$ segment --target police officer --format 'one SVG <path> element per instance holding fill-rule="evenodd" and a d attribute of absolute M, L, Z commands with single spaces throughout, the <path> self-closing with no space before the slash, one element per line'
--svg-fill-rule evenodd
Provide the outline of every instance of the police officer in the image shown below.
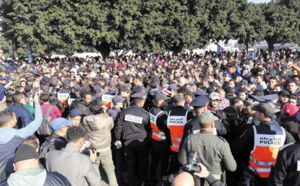
<path fill-rule="evenodd" d="M 167 139 L 169 132 L 167 128 L 166 122 L 167 120 L 167 116 L 166 112 L 163 111 L 163 108 L 168 105 L 167 104 L 166 100 L 170 99 L 163 93 L 158 92 L 155 96 L 154 99 L 154 106 L 150 109 L 149 113 L 150 119 L 150 125 L 152 130 L 151 139 L 151 148 L 152 146 L 151 153 L 152 159 L 150 169 L 150 177 L 152 184 L 155 184 L 156 180 L 157 171 L 158 163 L 160 163 L 160 178 L 166 175 L 167 174 L 168 164 L 168 160 L 170 152 L 169 147 L 170 142 L 168 141 L 171 139 Z"/>
<path fill-rule="evenodd" d="M 179 161 L 182 165 L 186 164 L 190 155 L 197 152 L 199 157 L 197 158 L 197 162 L 202 164 L 207 167 L 207 170 L 217 179 L 221 180 L 221 176 L 224 170 L 230 171 L 234 171 L 237 165 L 231 153 L 229 145 L 226 140 L 221 137 L 215 136 L 213 133 L 215 126 L 215 120 L 219 119 L 210 112 L 205 110 L 199 117 L 200 133 L 193 135 L 188 136 L 184 141 L 181 149 L 179 155 Z M 200 180 L 195 178 L 195 185 L 200 185 Z M 205 185 L 209 185 L 206 182 Z"/>
<path fill-rule="evenodd" d="M 112 154 L 114 162 L 115 168 L 116 177 L 119 185 L 122 185 L 123 183 L 122 177 L 123 171 L 123 164 L 124 160 L 123 159 L 123 155 L 124 153 L 122 148 L 118 148 L 114 145 L 112 145 Z M 115 124 L 116 122 L 117 124 L 117 117 L 123 107 L 123 103 L 126 98 L 122 98 L 124 97 L 117 95 L 112 99 L 113 107 L 108 112 L 109 116 L 113 118 Z M 115 134 L 113 129 L 112 132 L 112 142 L 115 142 Z"/>
<path fill-rule="evenodd" d="M 170 147 L 172 155 L 170 167 L 170 173 L 175 173 L 179 171 L 180 165 L 178 161 L 178 155 L 184 131 L 184 127 L 188 120 L 192 119 L 194 117 L 192 111 L 193 110 L 185 109 L 184 106 L 185 102 L 184 95 L 181 93 L 177 93 L 173 98 L 173 102 L 175 106 L 173 108 L 169 113 L 167 121 L 167 125 L 170 131 L 171 145 Z"/>
<path fill-rule="evenodd" d="M 256 181 L 254 179 L 255 185 L 266 185 L 267 178 L 269 177 L 271 166 L 274 162 L 277 156 L 279 148 L 286 144 L 294 141 L 293 137 L 284 129 L 277 124 L 276 122 L 272 121 L 272 117 L 274 114 L 274 108 L 270 104 L 263 103 L 253 106 L 252 110 L 256 111 L 257 118 L 260 122 L 260 124 L 256 126 L 255 125 L 244 132 L 241 136 L 231 143 L 231 149 L 234 155 L 238 157 L 250 155 L 249 160 L 249 164 L 248 168 L 257 175 Z"/>
<path fill-rule="evenodd" d="M 136 186 L 135 179 L 135 173 L 137 172 L 137 177 L 138 185 L 143 185 L 143 184 L 147 177 L 147 164 L 148 152 L 147 145 L 148 147 L 147 136 L 147 131 L 150 131 L 149 120 L 149 116 L 147 112 L 142 109 L 144 105 L 146 98 L 147 92 L 139 92 L 132 95 L 134 105 L 123 110 L 120 114 L 117 120 L 117 124 L 115 128 L 116 145 L 121 147 L 121 134 L 124 141 L 125 160 L 127 168 L 128 185 L 132 186 Z M 136 166 L 138 170 L 136 171 Z"/>
<path fill-rule="evenodd" d="M 287 186 L 296 186 L 300 185 L 300 141 L 296 141 L 298 142 L 288 144 L 283 147 L 279 152 L 276 161 L 272 166 L 270 176 L 268 180 L 268 185 L 271 186 L 280 186 L 278 185 Z M 299 137 L 300 135 L 300 127 L 299 125 L 298 132 Z M 300 116 L 298 113 L 298 117 Z"/>
<path fill-rule="evenodd" d="M 129 105 L 129 100 L 131 92 L 132 92 L 130 87 L 127 85 L 122 85 L 119 87 L 119 91 L 118 95 L 126 99 L 124 100 L 123 104 L 123 108 L 127 108 Z"/>
<path fill-rule="evenodd" d="M 207 105 L 209 101 L 208 97 L 206 96 L 198 96 L 189 104 L 194 107 L 194 110 L 196 115 L 193 119 L 189 120 L 185 126 L 184 127 L 184 133 L 182 139 L 183 142 L 184 140 L 187 136 L 191 134 L 195 134 L 200 132 L 199 117 L 204 111 L 207 111 Z"/>

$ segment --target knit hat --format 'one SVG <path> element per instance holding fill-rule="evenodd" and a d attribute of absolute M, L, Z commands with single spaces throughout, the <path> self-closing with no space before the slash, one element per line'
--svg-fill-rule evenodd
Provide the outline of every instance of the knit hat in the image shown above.
<path fill-rule="evenodd" d="M 16 149 L 13 161 L 14 163 L 25 160 L 32 159 L 36 159 L 40 156 L 39 155 L 33 147 L 29 145 L 25 144 L 22 144 Z"/>

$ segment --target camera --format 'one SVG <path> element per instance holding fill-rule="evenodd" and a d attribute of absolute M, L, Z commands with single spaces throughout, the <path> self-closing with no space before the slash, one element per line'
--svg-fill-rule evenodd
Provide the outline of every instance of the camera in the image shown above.
<path fill-rule="evenodd" d="M 90 150 L 94 153 L 96 150 L 96 148 L 92 147 L 88 147 L 90 148 L 85 148 L 82 150 L 82 154 L 84 154 L 88 156 L 90 156 Z M 99 157 L 100 156 L 100 152 L 97 152 L 97 157 Z"/>
<path fill-rule="evenodd" d="M 200 172 L 200 168 L 197 164 L 199 157 L 197 152 L 195 152 L 191 151 L 189 154 L 188 160 L 186 164 L 181 167 L 182 170 L 185 171 L 186 171 L 192 174 L 195 172 Z"/>

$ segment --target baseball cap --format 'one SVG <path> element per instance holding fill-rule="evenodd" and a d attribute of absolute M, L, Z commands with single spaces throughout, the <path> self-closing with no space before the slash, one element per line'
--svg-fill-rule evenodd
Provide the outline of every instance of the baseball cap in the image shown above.
<path fill-rule="evenodd" d="M 59 130 L 65 126 L 72 126 L 73 122 L 73 121 L 65 119 L 66 118 L 57 118 L 51 122 L 51 127 L 54 131 L 58 131 Z"/>
<path fill-rule="evenodd" d="M 210 93 L 209 98 L 212 100 L 220 100 L 220 98 L 219 93 L 215 92 L 211 92 L 213 93 Z"/>
<path fill-rule="evenodd" d="M 155 96 L 154 100 L 157 101 L 162 100 L 166 100 L 170 99 L 170 98 L 166 96 L 167 95 L 161 92 L 158 92 Z"/>
<path fill-rule="evenodd" d="M 290 116 L 294 116 L 298 113 L 299 109 L 297 106 L 291 104 L 287 104 L 282 108 L 283 114 Z"/>
<path fill-rule="evenodd" d="M 70 116 L 72 117 L 81 116 L 82 114 L 80 110 L 76 109 L 72 109 L 71 111 L 70 109 Z"/>
<path fill-rule="evenodd" d="M 218 117 L 214 116 L 210 111 L 204 111 L 199 117 L 199 123 L 202 124 L 207 124 L 212 123 L 216 120 L 218 120 Z"/>
<path fill-rule="evenodd" d="M 38 159 L 39 155 L 33 147 L 29 145 L 25 144 L 21 144 L 16 150 L 14 156 L 13 162 L 15 163 L 21 161 L 31 159 Z"/>
<path fill-rule="evenodd" d="M 269 104 L 265 103 L 259 103 L 261 104 L 254 105 L 252 108 L 252 110 L 262 113 L 267 117 L 272 118 L 275 112 L 274 108 Z"/>
<path fill-rule="evenodd" d="M 7 80 L 2 76 L 0 76 L 0 81 Z"/>
<path fill-rule="evenodd" d="M 124 102 L 126 98 L 121 97 L 123 96 L 116 95 L 112 100 L 113 104 L 122 103 Z"/>

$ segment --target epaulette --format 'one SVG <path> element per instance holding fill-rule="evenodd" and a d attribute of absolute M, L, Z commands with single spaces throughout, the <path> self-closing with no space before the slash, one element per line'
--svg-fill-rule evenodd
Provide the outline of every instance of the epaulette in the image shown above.
<path fill-rule="evenodd" d="M 220 136 L 217 136 L 218 138 L 225 142 L 227 142 L 226 139 Z"/>
<path fill-rule="evenodd" d="M 283 150 L 285 148 L 294 144 L 295 144 L 295 142 L 291 142 L 291 143 L 286 144 L 283 146 L 279 148 L 279 150 Z"/>

